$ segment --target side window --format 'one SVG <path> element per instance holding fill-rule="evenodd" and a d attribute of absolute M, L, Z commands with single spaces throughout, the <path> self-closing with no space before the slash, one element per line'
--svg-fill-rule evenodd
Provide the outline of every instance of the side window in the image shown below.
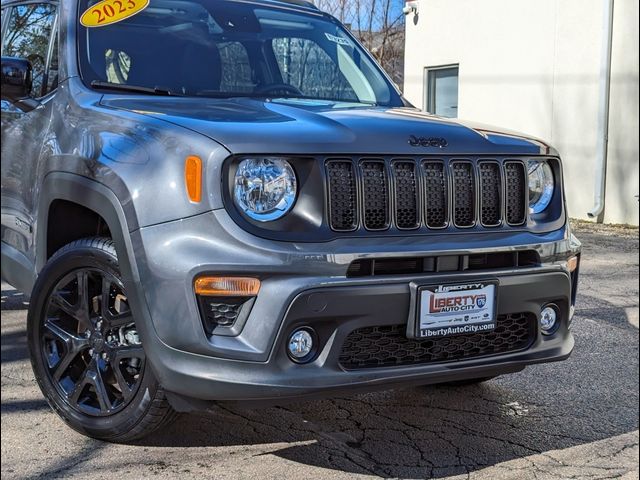
<path fill-rule="evenodd" d="M 314 41 L 301 38 L 274 38 L 273 43 L 273 48 L 284 83 L 297 87 L 305 96 L 316 98 L 338 98 L 357 101 L 358 97 L 342 73 L 338 64 Z"/>
<path fill-rule="evenodd" d="M 220 92 L 233 92 L 248 93 L 253 92 L 256 84 L 253 80 L 251 67 L 247 51 L 243 44 L 236 42 L 223 42 L 217 44 L 221 60 L 221 75 Z"/>
<path fill-rule="evenodd" d="M 56 11 L 55 6 L 48 4 L 30 4 L 16 6 L 12 9 L 5 34 L 2 55 L 27 59 L 31 62 L 33 70 L 33 84 L 32 95 L 37 98 L 45 94 L 57 74 L 57 70 L 49 81 L 46 74 L 47 60 Z M 57 63 L 57 50 L 56 52 L 56 65 Z"/>

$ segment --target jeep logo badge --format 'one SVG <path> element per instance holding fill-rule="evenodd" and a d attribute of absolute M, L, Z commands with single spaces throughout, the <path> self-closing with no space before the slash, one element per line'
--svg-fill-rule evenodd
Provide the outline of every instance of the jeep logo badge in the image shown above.
<path fill-rule="evenodd" d="M 420 146 L 424 147 L 445 148 L 448 144 L 447 139 L 440 137 L 418 137 L 412 134 L 409 138 L 408 142 L 412 147 L 416 147 Z"/>

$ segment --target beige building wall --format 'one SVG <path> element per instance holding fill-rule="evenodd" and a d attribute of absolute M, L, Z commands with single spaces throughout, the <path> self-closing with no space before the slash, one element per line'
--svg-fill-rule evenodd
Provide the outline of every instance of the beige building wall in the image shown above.
<path fill-rule="evenodd" d="M 418 15 L 407 15 L 404 94 L 414 105 L 424 108 L 425 68 L 459 63 L 458 117 L 508 128 L 541 137 L 558 148 L 564 162 L 569 213 L 572 217 L 585 218 L 594 205 L 595 173 L 603 19 L 603 0 L 418 0 Z M 638 0 L 615 0 L 610 123 L 610 140 L 605 218 L 607 222 L 638 224 L 638 117 Z"/>

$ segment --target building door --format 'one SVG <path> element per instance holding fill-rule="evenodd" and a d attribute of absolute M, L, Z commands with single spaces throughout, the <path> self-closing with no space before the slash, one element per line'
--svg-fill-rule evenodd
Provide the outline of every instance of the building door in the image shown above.
<path fill-rule="evenodd" d="M 427 68 L 425 70 L 425 110 L 430 113 L 445 117 L 457 117 L 458 109 L 458 76 L 459 66 L 454 66 Z"/>

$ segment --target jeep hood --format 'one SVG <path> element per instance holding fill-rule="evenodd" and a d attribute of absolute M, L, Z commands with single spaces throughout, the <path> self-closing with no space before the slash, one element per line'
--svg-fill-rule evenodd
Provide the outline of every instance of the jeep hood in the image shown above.
<path fill-rule="evenodd" d="M 175 124 L 207 136 L 221 144 L 234 154 L 260 153 L 265 154 L 395 154 L 416 155 L 437 154 L 485 154 L 556 155 L 555 149 L 540 140 L 517 133 L 430 115 L 413 108 L 388 108 L 320 101 L 286 99 L 269 101 L 248 98 L 224 99 L 133 96 L 119 96 L 109 95 L 103 97 L 100 103 L 104 107 L 127 110 Z M 411 136 L 419 138 L 445 140 L 447 146 L 412 146 L 409 141 Z"/>

